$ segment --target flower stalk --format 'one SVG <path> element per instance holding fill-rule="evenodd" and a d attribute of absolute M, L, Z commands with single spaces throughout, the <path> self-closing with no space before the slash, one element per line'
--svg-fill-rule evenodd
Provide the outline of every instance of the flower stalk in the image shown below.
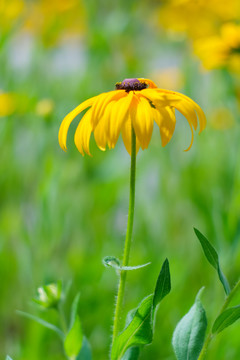
<path fill-rule="evenodd" d="M 132 126 L 131 139 L 131 158 L 130 181 L 130 189 L 129 202 L 128 221 L 127 228 L 122 265 L 123 267 L 128 266 L 132 239 L 133 222 L 134 218 L 135 194 L 135 189 L 136 167 L 136 135 Z M 122 311 L 124 296 L 125 287 L 126 283 L 127 271 L 123 269 L 120 273 L 120 276 L 118 290 L 115 309 L 113 331 L 112 343 L 113 345 L 119 333 L 121 327 L 122 321 Z"/>

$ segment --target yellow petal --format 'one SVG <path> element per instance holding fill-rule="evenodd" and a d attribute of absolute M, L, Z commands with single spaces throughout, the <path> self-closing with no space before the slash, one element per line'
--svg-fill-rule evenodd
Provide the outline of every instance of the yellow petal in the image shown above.
<path fill-rule="evenodd" d="M 192 146 L 194 138 L 194 134 L 191 124 L 190 125 L 191 133 L 192 137 L 191 138 L 191 142 L 188 148 L 183 151 L 189 151 Z"/>
<path fill-rule="evenodd" d="M 187 120 L 189 124 L 189 125 L 193 125 L 193 126 L 196 131 L 198 123 L 197 116 L 195 110 L 191 104 L 185 100 L 181 100 L 183 101 L 176 102 L 174 106 L 178 111 L 182 113 L 182 114 Z"/>
<path fill-rule="evenodd" d="M 92 109 L 88 110 L 79 123 L 75 133 L 74 140 L 76 146 L 79 152 L 84 156 L 84 152 L 88 154 L 89 155 L 91 155 L 89 149 L 89 143 L 92 130 L 91 119 L 92 114 Z"/>
<path fill-rule="evenodd" d="M 98 99 L 93 106 L 92 121 L 93 128 L 95 128 L 103 115 L 107 105 L 112 101 L 117 100 L 127 95 L 126 91 L 122 90 L 117 90 L 101 94 Z"/>
<path fill-rule="evenodd" d="M 94 131 L 94 136 L 98 147 L 103 151 L 106 149 L 106 145 L 108 141 L 108 137 L 109 125 L 111 114 L 112 109 L 115 104 L 115 101 L 111 101 L 107 106 L 105 111 L 103 115 L 99 120 L 97 125 Z"/>
<path fill-rule="evenodd" d="M 200 106 L 194 101 L 190 98 L 183 94 L 178 93 L 179 96 L 189 102 L 193 107 L 197 114 L 199 121 L 200 128 L 199 133 L 206 127 L 206 118 L 204 113 Z"/>
<path fill-rule="evenodd" d="M 131 120 L 129 115 L 128 118 L 124 123 L 122 127 L 122 132 L 121 130 L 122 136 L 122 137 L 125 147 L 131 157 L 131 142 L 132 136 L 131 138 L 132 125 Z M 137 137 L 136 138 L 136 154 L 138 153 L 140 145 L 140 143 Z"/>
<path fill-rule="evenodd" d="M 70 125 L 73 120 L 77 115 L 88 107 L 92 106 L 98 96 L 94 97 L 93 97 L 85 101 L 78 106 L 64 118 L 61 124 L 58 135 L 58 139 L 60 147 L 65 151 L 67 150 L 66 142 L 67 140 L 67 136 L 68 130 Z"/>
<path fill-rule="evenodd" d="M 150 79 L 138 78 L 138 79 L 141 83 L 145 83 L 148 84 L 149 88 L 152 89 L 157 88 L 157 85 L 151 80 Z"/>
<path fill-rule="evenodd" d="M 204 113 L 200 106 L 197 103 L 187 96 L 183 94 L 175 92 L 172 92 L 168 90 L 164 90 L 158 89 L 159 91 L 163 91 L 170 96 L 179 96 L 180 99 L 183 99 L 190 103 L 196 112 L 198 116 L 200 128 L 199 134 L 205 128 L 206 124 L 206 118 Z"/>
<path fill-rule="evenodd" d="M 109 147 L 114 148 L 118 139 L 123 123 L 127 120 L 129 109 L 130 108 L 133 97 L 133 91 L 131 91 L 125 97 L 120 99 L 116 101 L 115 102 L 111 109 L 111 114 L 108 132 Z"/>
<path fill-rule="evenodd" d="M 155 108 L 151 107 L 151 110 L 153 119 L 159 127 L 159 129 L 161 125 L 163 120 L 163 116 L 161 115 L 160 111 Z"/>
<path fill-rule="evenodd" d="M 145 97 L 147 99 L 151 100 L 154 105 L 157 105 L 163 107 L 168 106 L 170 105 L 165 93 L 157 91 L 159 90 L 157 89 L 144 89 L 142 90 L 141 91 L 141 95 Z M 175 97 L 174 98 L 175 100 Z"/>
<path fill-rule="evenodd" d="M 195 112 L 197 113 L 199 121 L 200 129 L 199 133 L 205 128 L 206 124 L 206 118 L 204 113 L 200 106 L 187 96 L 180 93 L 162 89 L 145 89 L 141 91 L 141 94 L 145 96 L 151 100 L 155 106 L 161 107 L 170 106 L 174 107 L 180 111 L 187 119 L 189 123 L 193 125 L 196 130 L 197 124 L 197 120 Z"/>
<path fill-rule="evenodd" d="M 130 115 L 131 119 L 136 135 L 140 142 L 140 146 L 141 146 L 143 150 L 147 148 L 149 144 L 152 135 L 153 127 L 153 119 L 151 111 L 151 107 L 149 101 L 143 97 L 139 94 L 138 96 L 135 95 L 133 99 L 131 108 L 130 109 Z"/>
<path fill-rule="evenodd" d="M 160 128 L 160 132 L 162 144 L 163 147 L 166 146 L 171 139 L 175 129 L 176 120 L 175 116 L 174 109 L 170 108 L 171 107 L 167 107 L 165 108 L 161 108 L 159 111 L 161 120 L 159 128 Z"/>

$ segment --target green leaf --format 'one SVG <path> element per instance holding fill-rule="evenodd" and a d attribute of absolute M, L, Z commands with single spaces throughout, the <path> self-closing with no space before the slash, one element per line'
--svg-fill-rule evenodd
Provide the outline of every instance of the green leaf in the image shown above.
<path fill-rule="evenodd" d="M 204 341 L 205 334 L 207 326 L 207 320 L 206 316 L 205 311 L 201 303 L 200 298 L 201 288 L 197 296 L 194 304 L 189 311 L 180 321 L 175 329 L 172 340 L 172 344 L 177 358 L 177 360 L 197 360 L 202 348 Z"/>
<path fill-rule="evenodd" d="M 112 360 L 120 360 L 128 349 L 134 347 L 138 347 L 142 345 L 150 344 L 152 342 L 153 334 L 153 315 L 157 306 L 162 299 L 169 293 L 171 288 L 170 279 L 169 266 L 167 258 L 163 265 L 158 278 L 154 294 L 152 294 L 143 299 L 139 306 L 135 310 L 131 310 L 127 318 L 127 324 L 124 330 L 117 338 L 113 345 L 112 352 Z"/>
<path fill-rule="evenodd" d="M 153 302 L 153 294 L 145 298 L 140 304 L 136 310 L 132 320 L 128 326 L 118 337 L 116 341 L 113 346 L 113 360 L 117 359 L 121 359 L 125 352 L 129 347 L 148 344 L 152 342 L 152 337 L 151 314 Z"/>
<path fill-rule="evenodd" d="M 205 255 L 210 264 L 216 269 L 220 280 L 224 288 L 225 292 L 228 296 L 231 290 L 227 279 L 220 268 L 219 257 L 216 250 L 215 249 L 212 245 L 207 239 L 198 229 L 194 228 L 194 231 L 199 240 Z"/>
<path fill-rule="evenodd" d="M 120 261 L 120 260 L 113 256 L 107 256 L 103 259 L 103 263 L 105 267 L 111 267 L 115 269 L 118 273 L 122 271 L 126 271 L 139 269 L 147 266 L 152 263 L 149 263 L 151 262 L 142 265 L 132 266 L 121 266 Z"/>
<path fill-rule="evenodd" d="M 140 348 L 138 347 L 132 347 L 127 350 L 122 358 L 122 360 L 138 360 L 140 353 Z"/>
<path fill-rule="evenodd" d="M 64 285 L 62 293 L 62 298 L 63 302 L 65 301 L 68 296 L 69 295 L 72 284 L 72 280 L 70 280 Z"/>
<path fill-rule="evenodd" d="M 233 307 L 231 307 L 224 311 L 218 316 L 213 325 L 212 332 L 214 333 L 218 333 L 225 329 L 227 327 L 231 325 L 235 322 L 240 318 L 240 305 Z"/>
<path fill-rule="evenodd" d="M 43 326 L 57 333 L 60 337 L 62 340 L 64 337 L 64 333 L 56 326 L 38 317 L 25 312 L 19 311 L 17 309 L 16 313 L 24 317 L 28 318 L 37 322 Z"/>
<path fill-rule="evenodd" d="M 83 340 L 83 336 L 82 331 L 80 319 L 78 315 L 76 315 L 73 325 L 69 331 L 65 338 L 64 344 L 64 348 L 67 356 L 70 357 L 77 356 L 79 353 L 81 349 Z"/>
<path fill-rule="evenodd" d="M 167 258 L 164 262 L 158 278 L 157 281 L 155 290 L 154 295 L 153 301 L 153 305 L 154 311 L 156 307 L 165 296 L 170 292 L 171 288 L 170 272 L 168 259 Z"/>
<path fill-rule="evenodd" d="M 83 336 L 80 319 L 77 313 L 79 303 L 80 293 L 78 293 L 74 299 L 72 305 L 71 310 L 70 329 L 68 333 L 65 338 L 64 344 L 64 348 L 67 356 L 71 357 L 73 356 L 77 356 L 79 353 L 82 347 L 83 341 Z"/>
<path fill-rule="evenodd" d="M 70 327 L 70 328 L 72 327 L 77 316 L 78 306 L 79 306 L 80 292 L 75 296 L 75 297 L 72 304 L 71 310 Z"/>
<path fill-rule="evenodd" d="M 84 336 L 83 338 L 82 347 L 79 354 L 78 355 L 76 359 L 77 360 L 92 360 L 92 356 L 91 349 L 90 345 L 86 337 Z"/>
<path fill-rule="evenodd" d="M 128 271 L 135 270 L 145 267 L 151 264 L 151 262 L 146 263 L 141 265 L 131 266 L 121 266 L 120 270 Z"/>
<path fill-rule="evenodd" d="M 12 358 L 8 355 L 7 355 L 5 360 L 12 360 Z"/>

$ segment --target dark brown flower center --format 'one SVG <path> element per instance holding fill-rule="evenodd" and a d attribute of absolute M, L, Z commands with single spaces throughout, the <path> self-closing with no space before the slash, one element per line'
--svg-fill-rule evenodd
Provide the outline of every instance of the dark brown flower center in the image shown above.
<path fill-rule="evenodd" d="M 149 86 L 145 83 L 141 82 L 136 78 L 131 78 L 129 79 L 125 79 L 121 82 L 116 83 L 115 87 L 117 91 L 118 90 L 126 90 L 127 92 L 135 90 L 142 90 L 147 88 Z"/>

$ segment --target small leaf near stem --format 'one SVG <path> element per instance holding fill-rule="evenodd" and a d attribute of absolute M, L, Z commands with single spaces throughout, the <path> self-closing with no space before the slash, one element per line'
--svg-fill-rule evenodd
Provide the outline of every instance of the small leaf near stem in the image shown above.
<path fill-rule="evenodd" d="M 177 325 L 174 331 L 172 342 L 175 354 L 178 360 L 197 360 L 202 348 L 204 341 L 205 334 L 207 326 L 207 320 L 205 311 L 200 300 L 200 295 L 203 289 L 198 292 L 194 304 L 189 311 L 180 321 Z"/>
<path fill-rule="evenodd" d="M 240 318 L 240 305 L 237 306 L 229 308 L 221 313 L 217 318 L 214 323 L 212 329 L 212 333 L 218 333 L 225 329 L 227 327 L 231 325 L 235 322 Z"/>
<path fill-rule="evenodd" d="M 66 336 L 64 342 L 64 348 L 67 356 L 74 360 L 79 353 L 81 349 L 83 340 L 83 336 L 81 324 L 79 316 L 77 315 L 72 326 Z"/>
<path fill-rule="evenodd" d="M 71 310 L 71 314 L 69 330 L 67 331 L 64 342 L 64 348 L 67 356 L 74 360 L 79 353 L 82 347 L 83 343 L 83 336 L 80 318 L 78 315 L 78 310 L 80 295 L 80 293 L 77 293 L 72 303 Z"/>
<path fill-rule="evenodd" d="M 164 262 L 157 280 L 154 293 L 144 298 L 137 308 L 129 312 L 125 328 L 116 339 L 113 345 L 112 352 L 112 360 L 120 360 L 128 352 L 124 359 L 137 359 L 137 357 L 133 357 L 133 351 L 136 356 L 138 355 L 140 346 L 146 345 L 151 343 L 153 338 L 154 316 L 157 307 L 161 300 L 170 292 L 171 288 L 169 265 L 167 258 Z"/>
<path fill-rule="evenodd" d="M 153 314 L 157 306 L 164 297 L 170 292 L 171 288 L 171 282 L 170 275 L 169 262 L 166 258 L 163 264 L 159 275 L 157 281 L 154 294 L 153 303 Z"/>
<path fill-rule="evenodd" d="M 142 265 L 132 266 L 121 266 L 119 259 L 113 256 L 107 256 L 103 258 L 103 263 L 105 267 L 111 267 L 115 269 L 118 275 L 119 275 L 121 271 L 130 271 L 139 269 L 147 266 L 151 264 L 150 262 L 147 263 Z"/>
<path fill-rule="evenodd" d="M 221 282 L 224 288 L 224 290 L 227 296 L 229 294 L 231 290 L 228 281 L 226 277 L 222 271 L 220 265 L 219 258 L 218 254 L 216 250 L 208 240 L 198 229 L 194 228 L 194 231 L 198 239 L 199 240 L 205 255 L 208 261 L 216 270 L 218 274 L 219 279 Z"/>

